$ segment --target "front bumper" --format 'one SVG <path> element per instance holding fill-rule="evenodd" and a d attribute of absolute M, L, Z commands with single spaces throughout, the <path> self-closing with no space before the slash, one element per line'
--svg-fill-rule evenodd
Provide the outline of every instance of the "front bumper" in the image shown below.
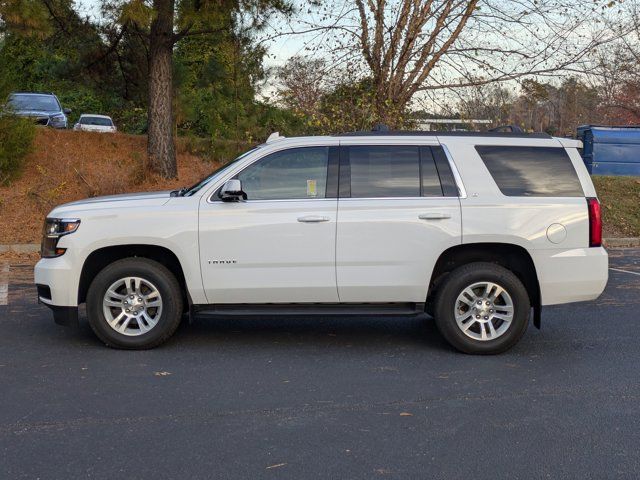
<path fill-rule="evenodd" d="M 34 277 L 38 293 L 38 302 L 43 304 L 52 310 L 55 322 L 60 325 L 71 326 L 78 326 L 78 305 L 77 301 L 78 279 L 68 257 L 62 257 L 41 259 L 34 268 Z"/>
<path fill-rule="evenodd" d="M 49 306 L 70 307 L 78 307 L 78 299 L 79 272 L 69 252 L 57 258 L 45 258 L 40 260 L 36 265 L 34 269 L 34 279 L 37 286 L 48 287 L 47 295 L 42 293 L 47 289 L 39 289 L 39 293 L 38 298 L 40 302 Z"/>
<path fill-rule="evenodd" d="M 60 325 L 67 326 L 79 326 L 78 315 L 78 307 L 58 306 L 53 305 L 44 303 L 46 306 L 52 310 L 55 323 Z"/>

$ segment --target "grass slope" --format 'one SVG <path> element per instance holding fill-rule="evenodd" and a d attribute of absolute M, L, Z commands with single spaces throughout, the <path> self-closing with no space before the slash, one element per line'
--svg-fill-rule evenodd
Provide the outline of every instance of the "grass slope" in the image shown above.
<path fill-rule="evenodd" d="M 8 186 L 0 188 L 0 244 L 19 243 L 39 243 L 43 219 L 52 208 L 60 204 L 88 197 L 138 191 L 167 190 L 193 184 L 217 167 L 217 163 L 208 161 L 189 153 L 187 141 L 178 141 L 178 179 L 167 181 L 148 173 L 144 163 L 146 156 L 146 138 L 142 136 L 66 131 L 58 131 L 50 129 L 38 129 L 33 150 L 27 157 L 20 176 Z"/>
<path fill-rule="evenodd" d="M 640 237 L 640 177 L 618 177 L 596 176 L 592 178 L 602 205 L 604 232 L 604 237 Z"/>

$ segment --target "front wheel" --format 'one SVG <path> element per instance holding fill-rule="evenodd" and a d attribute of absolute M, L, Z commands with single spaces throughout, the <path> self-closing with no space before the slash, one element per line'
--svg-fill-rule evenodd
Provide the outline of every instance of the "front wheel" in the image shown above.
<path fill-rule="evenodd" d="M 87 314 L 90 325 L 97 336 L 109 347 L 128 349 L 146 349 L 156 347 L 168 339 L 175 331 L 180 323 L 183 306 L 183 302 L 180 287 L 174 275 L 163 265 L 150 259 L 134 257 L 119 260 L 104 268 L 94 279 L 89 288 L 87 295 Z"/>
<path fill-rule="evenodd" d="M 438 328 L 447 341 L 458 350 L 472 354 L 495 354 L 504 352 L 516 344 L 524 334 L 528 325 L 530 309 L 530 303 L 527 290 L 515 274 L 503 267 L 492 263 L 478 262 L 465 265 L 456 269 L 448 275 L 439 289 L 435 301 L 435 317 Z"/>

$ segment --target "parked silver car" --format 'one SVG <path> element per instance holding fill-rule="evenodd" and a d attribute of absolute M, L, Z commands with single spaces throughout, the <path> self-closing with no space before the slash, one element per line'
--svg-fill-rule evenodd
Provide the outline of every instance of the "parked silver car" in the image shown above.
<path fill-rule="evenodd" d="M 70 109 L 63 109 L 57 97 L 52 93 L 44 93 L 14 92 L 9 95 L 6 105 L 6 109 L 15 115 L 22 117 L 32 118 L 37 124 L 60 129 L 66 129 L 68 124 L 67 115 L 71 113 Z"/>

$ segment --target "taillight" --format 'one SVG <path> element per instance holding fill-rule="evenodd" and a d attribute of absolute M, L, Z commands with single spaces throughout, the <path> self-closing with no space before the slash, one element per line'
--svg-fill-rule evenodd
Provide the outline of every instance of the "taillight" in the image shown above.
<path fill-rule="evenodd" d="M 602 244 L 602 228 L 601 207 L 597 198 L 587 198 L 589 218 L 589 247 L 600 247 Z"/>

